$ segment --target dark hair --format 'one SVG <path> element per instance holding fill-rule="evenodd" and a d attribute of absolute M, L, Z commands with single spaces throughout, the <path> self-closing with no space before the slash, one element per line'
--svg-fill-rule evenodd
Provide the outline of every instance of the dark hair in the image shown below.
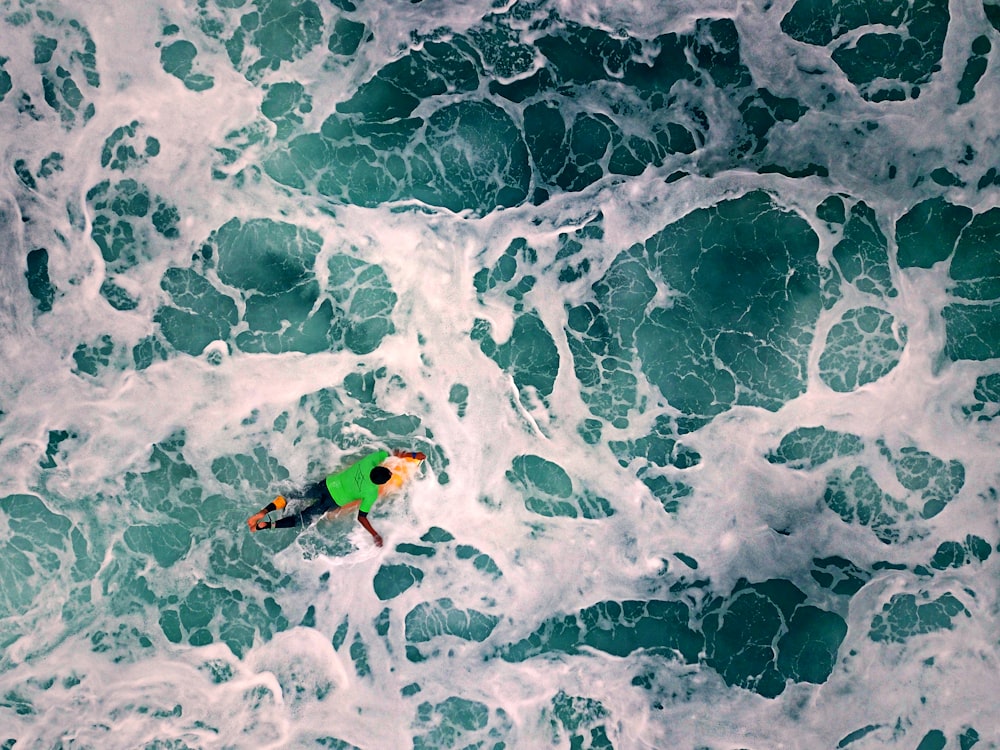
<path fill-rule="evenodd" d="M 383 466 L 376 466 L 371 470 L 369 475 L 370 479 L 374 484 L 381 485 L 386 483 L 391 478 L 392 474 L 390 470 Z"/>

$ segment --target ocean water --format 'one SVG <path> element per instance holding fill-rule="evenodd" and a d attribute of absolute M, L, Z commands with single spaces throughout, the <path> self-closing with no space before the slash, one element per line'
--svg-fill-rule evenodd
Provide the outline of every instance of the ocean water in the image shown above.
<path fill-rule="evenodd" d="M 994 0 L 802 0 L 651 3 L 631 0 L 166 0 L 162 3 L 2 0 L 0 13 L 0 748 L 710 749 L 835 748 L 1000 748 L 998 453 L 1000 414 L 1000 5 Z M 266 503 L 380 447 L 425 451 L 421 473 L 370 515 L 383 549 L 352 519 L 325 520 L 306 530 L 249 534 L 244 519 Z"/>

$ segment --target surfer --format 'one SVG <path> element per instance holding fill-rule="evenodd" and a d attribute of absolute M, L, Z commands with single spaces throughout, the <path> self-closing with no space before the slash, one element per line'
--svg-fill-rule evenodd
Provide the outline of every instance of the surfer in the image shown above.
<path fill-rule="evenodd" d="M 307 504 L 274 521 L 267 520 L 267 514 L 284 509 L 288 504 L 285 496 L 280 496 L 246 521 L 252 533 L 263 529 L 303 527 L 307 526 L 314 520 L 330 511 L 335 511 L 353 504 L 358 503 L 358 521 L 372 536 L 376 546 L 381 547 L 383 543 L 382 537 L 375 531 L 367 517 L 368 513 L 378 496 L 380 487 L 392 478 L 392 471 L 382 464 L 389 456 L 388 451 L 380 450 L 370 454 L 340 471 L 329 475 L 322 481 L 310 486 L 301 494 L 288 497 L 297 505 Z M 395 457 L 421 461 L 427 457 L 422 452 L 400 451 L 392 451 Z"/>

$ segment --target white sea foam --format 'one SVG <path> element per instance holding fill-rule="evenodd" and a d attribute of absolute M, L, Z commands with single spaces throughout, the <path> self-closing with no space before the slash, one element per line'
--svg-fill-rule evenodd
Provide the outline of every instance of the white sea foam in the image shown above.
<path fill-rule="evenodd" d="M 965 419 L 976 377 L 997 370 L 995 362 L 942 362 L 941 310 L 950 299 L 945 268 L 893 270 L 899 296 L 883 302 L 909 333 L 898 367 L 877 382 L 847 394 L 832 392 L 820 379 L 818 361 L 828 330 L 861 296 L 845 298 L 821 317 L 811 350 L 807 391 L 776 412 L 740 405 L 682 441 L 703 459 L 681 476 L 695 491 L 677 514 L 667 514 L 630 467 L 620 465 L 606 442 L 645 436 L 664 397 L 641 382 L 649 411 L 589 446 L 576 429 L 590 414 L 580 396 L 565 335 L 568 306 L 584 302 L 618 253 L 694 210 L 759 189 L 810 219 L 825 260 L 840 236 L 813 216 L 817 203 L 842 191 L 874 208 L 895 251 L 889 221 L 940 189 L 915 178 L 958 161 L 969 144 L 980 172 L 997 163 L 996 106 L 1000 83 L 991 66 L 970 106 L 952 105 L 970 39 L 984 30 L 974 2 L 955 5 L 943 69 L 915 102 L 876 104 L 863 102 L 823 50 L 793 44 L 776 31 L 788 2 L 765 10 L 719 3 L 709 15 L 735 15 L 742 55 L 760 84 L 811 107 L 801 121 L 771 131 L 771 151 L 835 165 L 829 178 L 794 179 L 739 170 L 696 176 L 711 156 L 678 157 L 664 168 L 480 218 L 435 210 L 331 206 L 250 176 L 241 185 L 210 177 L 227 134 L 260 120 L 261 89 L 233 70 L 221 46 L 200 45 L 197 65 L 216 85 L 198 94 L 163 72 L 156 47 L 166 22 L 194 34 L 195 6 L 105 8 L 79 2 L 61 6 L 87 26 L 97 46 L 101 88 L 85 91 L 97 108 L 93 120 L 66 130 L 52 117 L 30 123 L 10 93 L 0 111 L 13 136 L 3 144 L 0 413 L 1 495 L 38 494 L 50 510 L 69 519 L 62 565 L 28 576 L 32 606 L 6 618 L 0 631 L 0 745 L 10 736 L 18 747 L 142 747 L 168 739 L 193 747 L 303 747 L 329 735 L 364 748 L 408 747 L 435 724 L 418 720 L 417 705 L 458 696 L 486 704 L 497 739 L 473 732 L 467 742 L 504 740 L 510 748 L 569 747 L 569 733 L 551 714 L 559 691 L 601 702 L 615 747 L 830 747 L 866 725 L 874 728 L 850 747 L 914 747 L 929 730 L 940 729 L 950 740 L 974 725 L 985 748 L 1000 744 L 992 712 L 998 687 L 996 553 L 983 563 L 920 577 L 911 568 L 928 563 L 940 542 L 977 534 L 997 546 L 997 423 Z M 176 355 L 135 372 L 130 350 L 154 329 L 153 314 L 167 296 L 158 284 L 166 267 L 186 265 L 211 233 L 232 217 L 283 219 L 323 236 L 319 274 L 332 254 L 347 252 L 383 268 L 398 298 L 393 332 L 373 353 L 247 354 L 217 342 L 199 356 Z M 815 605 L 843 616 L 849 631 L 825 684 L 793 683 L 775 700 L 729 686 L 714 669 L 640 652 L 622 658 L 585 647 L 582 654 L 509 663 L 495 657 L 496 647 L 525 638 L 544 620 L 608 600 L 673 598 L 668 588 L 680 580 L 709 580 L 711 593 L 725 595 L 744 577 L 792 579 Z M 215 459 L 262 449 L 290 471 L 268 491 L 303 483 L 359 454 L 317 436 L 299 398 L 379 367 L 389 374 L 374 386 L 380 408 L 419 417 L 436 451 L 406 493 L 371 514 L 387 545 L 378 552 L 357 523 L 336 520 L 299 537 L 248 535 L 243 519 L 270 499 L 250 485 L 235 489 L 213 474 Z M 943 513 L 919 524 L 924 536 L 900 547 L 880 545 L 867 527 L 845 525 L 823 502 L 823 472 L 797 472 L 762 460 L 795 427 L 820 425 L 864 438 L 861 461 L 891 495 L 906 495 L 874 446 L 915 447 L 965 466 L 965 485 Z M 114 311 L 99 293 L 107 271 L 91 235 L 86 190 L 108 176 L 98 158 L 110 131 L 135 119 L 162 149 L 140 172 L 144 184 L 179 207 L 179 240 L 154 244 L 151 257 L 123 274 L 121 284 L 138 297 L 135 311 Z M 469 338 L 476 319 L 487 319 L 497 342 L 506 341 L 517 317 L 511 299 L 475 296 L 473 275 L 498 260 L 514 237 L 525 237 L 539 255 L 529 304 L 555 337 L 561 365 L 549 403 L 527 397 Z M 445 25 L 462 32 L 487 13 L 488 4 L 364 4 L 356 16 L 374 27 L 376 42 L 349 66 L 324 70 L 322 50 L 265 78 L 302 81 L 314 99 L 305 127 L 315 131 L 332 109 L 411 39 Z M 124 530 L 139 524 L 165 525 L 172 517 L 137 503 L 126 493 L 126 475 L 156 469 L 151 449 L 180 430 L 205 503 L 225 503 L 224 525 L 204 528 L 192 514 L 189 549 L 165 574 L 149 556 L 129 570 Z M 157 597 L 183 599 L 197 583 L 228 588 L 231 600 L 259 601 L 268 575 L 289 627 L 237 657 L 226 646 L 169 642 L 154 603 L 123 608 L 115 593 L 143 575 Z M 527 453 L 559 463 L 578 486 L 608 499 L 616 514 L 606 519 L 539 518 L 506 476 L 514 458 Z M 500 618 L 484 644 L 445 636 L 427 645 L 427 661 L 406 659 L 406 616 L 417 604 L 442 598 Z M 946 629 L 898 642 L 871 641 L 872 620 L 896 593 L 935 599 L 950 591 L 967 609 Z M 605 28 L 634 27 L 640 36 L 681 28 L 683 16 L 708 12 L 686 6 L 657 16 L 652 6 L 562 3 L 564 16 Z M 881 569 L 849 600 L 821 588 L 807 573 L 814 558 L 841 554 L 863 568 L 886 559 L 908 570 Z M 580 226 L 601 211 L 605 240 L 583 250 L 591 269 L 577 282 L 560 283 L 552 269 L 560 233 Z M 28 35 L 5 26 L 6 71 L 40 108 L 44 99 Z M 56 295 L 51 313 L 34 315 L 23 285 L 24 254 L 45 246 Z M 387 603 L 377 599 L 371 583 L 381 564 L 419 560 L 424 580 Z M 115 341 L 109 364 L 95 376 L 73 372 L 75 348 L 105 334 Z M 53 150 L 63 154 L 63 171 L 27 192 L 9 166 L 20 157 L 34 169 Z M 426 560 L 398 553 L 434 526 L 457 538 Z M 967 186 L 945 194 L 979 212 L 1000 203 L 997 189 L 976 192 L 970 165 Z M 460 543 L 489 555 L 504 575 L 494 580 L 454 553 Z M 244 578 L 204 579 L 216 554 L 247 569 Z M 94 569 L 73 572 L 74 531 L 86 540 Z M 456 382 L 470 388 L 466 415 L 460 418 L 448 395 Z M 67 430 L 50 470 L 40 468 L 53 430 Z M 350 648 L 361 637 L 370 674 L 359 676 Z M 231 175 L 260 161 L 258 146 L 225 168 Z M 663 181 L 677 167 L 697 173 L 679 182 Z M 840 98 L 824 109 L 819 81 Z M 330 639 L 347 622 L 346 641 L 335 649 Z M 709 594 L 688 589 L 684 600 L 700 604 Z M 292 414 L 288 430 L 272 429 L 283 413 Z M 653 673 L 650 691 L 632 680 Z M 675 551 L 699 561 L 688 571 Z M 313 606 L 314 626 L 297 626 Z M 389 635 L 375 635 L 380 616 Z"/>

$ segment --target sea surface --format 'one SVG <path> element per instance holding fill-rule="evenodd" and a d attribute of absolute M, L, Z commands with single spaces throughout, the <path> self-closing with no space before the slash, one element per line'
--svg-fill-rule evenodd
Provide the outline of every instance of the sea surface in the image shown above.
<path fill-rule="evenodd" d="M 998 748 L 1000 680 L 1000 2 L 996 0 L 171 0 L 0 0 L 0 748 L 166 750 L 213 748 L 695 750 Z M 379 448 L 425 451 L 420 474 L 371 512 L 383 549 L 351 517 L 251 535 L 245 519 L 279 494 L 289 494 Z"/>

